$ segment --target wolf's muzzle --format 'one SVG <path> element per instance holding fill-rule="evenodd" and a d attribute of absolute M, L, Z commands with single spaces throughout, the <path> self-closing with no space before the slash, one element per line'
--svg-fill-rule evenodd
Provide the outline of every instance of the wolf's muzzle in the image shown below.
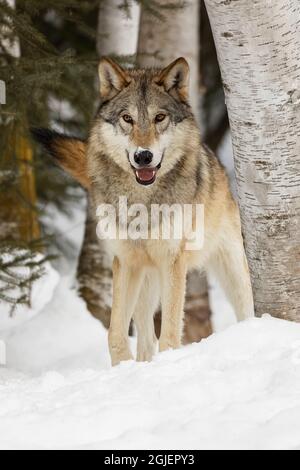
<path fill-rule="evenodd" d="M 150 185 L 154 183 L 156 178 L 157 168 L 151 168 L 151 164 L 153 161 L 153 153 L 149 150 L 144 149 L 135 152 L 134 156 L 134 160 L 135 164 L 134 168 L 136 179 L 139 184 L 146 185 Z"/>

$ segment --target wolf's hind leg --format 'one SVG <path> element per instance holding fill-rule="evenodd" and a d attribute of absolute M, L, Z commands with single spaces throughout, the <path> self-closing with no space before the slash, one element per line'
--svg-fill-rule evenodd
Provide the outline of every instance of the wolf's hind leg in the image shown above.
<path fill-rule="evenodd" d="M 157 341 L 154 326 L 154 315 L 159 305 L 160 297 L 159 277 L 157 272 L 154 270 L 146 274 L 134 314 L 134 320 L 137 331 L 137 361 L 144 362 L 150 362 L 155 352 Z"/>
<path fill-rule="evenodd" d="M 238 322 L 254 316 L 254 311 L 252 291 L 248 266 L 244 250 L 243 240 L 241 235 L 235 231 L 230 234 L 226 234 L 226 241 L 224 240 L 216 253 L 211 258 L 208 268 L 219 282 L 235 311 Z"/>
<path fill-rule="evenodd" d="M 143 279 L 143 269 L 139 269 L 130 267 L 125 263 L 121 263 L 116 257 L 113 264 L 113 301 L 111 317 L 111 322 L 109 332 L 109 347 L 112 361 L 112 365 L 116 365 L 123 361 L 134 359 L 133 358 L 130 348 L 128 335 L 129 327 L 140 291 Z"/>

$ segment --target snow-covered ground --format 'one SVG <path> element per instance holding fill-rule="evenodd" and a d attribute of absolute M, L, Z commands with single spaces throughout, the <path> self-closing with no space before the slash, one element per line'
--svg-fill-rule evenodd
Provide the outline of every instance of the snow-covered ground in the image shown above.
<path fill-rule="evenodd" d="M 7 366 L 0 368 L 0 449 L 240 449 L 300 449 L 300 326 L 268 317 L 233 325 L 232 313 L 220 295 L 218 288 L 214 287 L 211 294 L 215 312 L 214 323 L 219 332 L 201 343 L 185 347 L 180 350 L 157 355 L 153 363 L 125 363 L 111 369 L 107 344 L 107 334 L 103 327 L 89 315 L 83 302 L 78 298 L 74 284 L 74 263 L 59 266 L 61 277 L 50 303 L 36 316 L 21 324 L 12 323 L 10 327 L 0 330 L 0 340 L 5 341 L 7 348 Z M 80 210 L 67 231 L 70 240 L 77 241 L 82 237 L 83 216 Z M 58 226 L 63 227 L 65 223 L 60 218 Z"/>

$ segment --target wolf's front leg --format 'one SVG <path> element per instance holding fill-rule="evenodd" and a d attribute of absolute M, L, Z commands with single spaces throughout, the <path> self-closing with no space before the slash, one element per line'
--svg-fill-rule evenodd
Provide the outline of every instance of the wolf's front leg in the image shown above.
<path fill-rule="evenodd" d="M 161 334 L 159 342 L 159 350 L 162 351 L 179 348 L 181 344 L 184 312 L 184 306 L 186 286 L 187 267 L 184 255 L 179 255 L 176 259 L 163 265 L 161 269 L 162 295 L 161 297 L 162 303 L 162 319 Z"/>
<path fill-rule="evenodd" d="M 154 327 L 154 316 L 156 311 L 159 306 L 160 298 L 160 285 L 158 273 L 155 269 L 147 272 L 134 313 L 134 319 L 137 330 L 137 361 L 151 361 L 156 349 L 157 340 Z"/>
<path fill-rule="evenodd" d="M 113 302 L 111 316 L 111 320 L 109 332 L 109 347 L 113 367 L 121 362 L 133 359 L 130 348 L 128 335 L 130 322 L 136 305 L 143 279 L 143 269 L 129 266 L 124 262 L 115 257 L 113 264 Z"/>

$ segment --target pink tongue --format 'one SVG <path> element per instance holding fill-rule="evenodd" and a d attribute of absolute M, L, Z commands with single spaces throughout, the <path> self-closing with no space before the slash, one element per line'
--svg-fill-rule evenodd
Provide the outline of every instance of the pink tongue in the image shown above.
<path fill-rule="evenodd" d="M 155 176 L 156 174 L 156 170 L 154 169 L 150 169 L 144 168 L 146 169 L 142 169 L 136 170 L 136 174 L 139 180 L 145 182 L 151 181 Z"/>

